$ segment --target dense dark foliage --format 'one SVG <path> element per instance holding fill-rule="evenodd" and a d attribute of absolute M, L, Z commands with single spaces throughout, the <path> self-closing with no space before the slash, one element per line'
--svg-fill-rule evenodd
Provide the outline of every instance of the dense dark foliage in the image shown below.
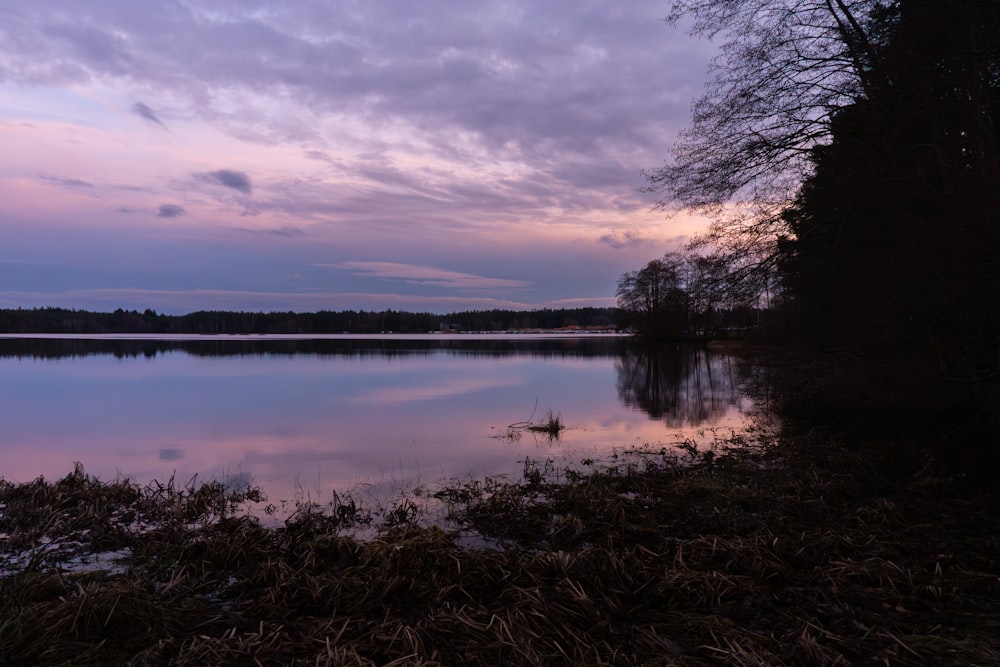
<path fill-rule="evenodd" d="M 788 325 L 795 338 L 835 363 L 826 382 L 803 395 L 812 405 L 857 413 L 896 414 L 935 432 L 934 422 L 947 423 L 947 430 L 983 450 L 977 460 L 1000 467 L 1000 451 L 994 443 L 1000 443 L 1000 219 L 1000 3 L 990 0 L 912 0 L 884 7 L 872 18 L 882 34 L 867 68 L 871 84 L 855 102 L 839 109 L 833 117 L 831 141 L 812 150 L 814 172 L 785 216 L 791 233 L 783 246 Z"/>
<path fill-rule="evenodd" d="M 650 188 L 664 195 L 663 206 L 678 205 L 714 216 L 710 232 L 693 245 L 730 267 L 730 285 L 751 285 L 779 291 L 780 312 L 770 332 L 796 360 L 779 375 L 787 409 L 849 427 L 913 427 L 905 436 L 931 436 L 953 461 L 953 446 L 972 447 L 967 470 L 1000 469 L 1000 191 L 1000 1 L 981 0 L 675 0 L 672 20 L 690 19 L 696 34 L 722 38 L 722 52 L 705 95 L 695 102 L 692 127 L 680 136 L 670 164 L 649 173 Z"/>

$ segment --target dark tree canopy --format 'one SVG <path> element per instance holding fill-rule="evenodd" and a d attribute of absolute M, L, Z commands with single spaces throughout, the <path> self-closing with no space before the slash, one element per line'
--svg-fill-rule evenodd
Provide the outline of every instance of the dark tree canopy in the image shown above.
<path fill-rule="evenodd" d="M 874 97 L 842 107 L 833 115 L 831 141 L 810 152 L 815 170 L 783 217 L 789 228 L 786 285 L 802 319 L 824 323 L 822 338 L 863 353 L 911 348 L 910 370 L 921 364 L 946 369 L 952 381 L 977 384 L 996 374 L 995 357 L 1000 281 L 1000 228 L 998 222 L 1000 179 L 997 163 L 1000 141 L 1000 5 L 995 2 L 910 0 L 891 16 L 892 40 L 882 48 L 878 65 L 887 86 Z M 982 355 L 993 356 L 992 362 L 982 366 Z M 842 324 L 851 318 L 853 329 Z"/>
<path fill-rule="evenodd" d="M 948 411 L 949 428 L 979 442 L 1000 443 L 1000 91 L 1000 1 L 987 0 L 677 0 L 670 19 L 691 19 L 696 34 L 719 38 L 723 46 L 704 96 L 695 103 L 692 126 L 677 141 L 670 163 L 648 173 L 649 187 L 661 195 L 662 205 L 708 212 L 715 222 L 700 242 L 732 267 L 732 284 L 764 287 L 779 278 L 790 338 L 833 360 L 809 379 L 811 400 L 884 412 L 887 407 L 922 418 Z M 996 460 L 1000 462 L 1000 445 L 990 446 Z"/>
<path fill-rule="evenodd" d="M 624 273 L 618 281 L 617 294 L 622 320 L 646 339 L 673 339 L 723 336 L 733 331 L 747 328 L 750 322 L 756 321 L 757 293 L 741 292 L 728 285 L 731 269 L 714 258 L 675 251 L 653 260 L 640 269 Z"/>
<path fill-rule="evenodd" d="M 778 238 L 788 233 L 782 213 L 813 169 L 811 150 L 830 139 L 834 110 L 863 99 L 881 84 L 875 66 L 885 37 L 885 16 L 893 3 L 876 0 L 676 0 L 668 19 L 675 23 L 685 18 L 692 22 L 692 33 L 721 41 L 721 54 L 712 64 L 710 81 L 703 96 L 694 102 L 692 125 L 677 138 L 670 163 L 647 172 L 648 189 L 659 194 L 663 209 L 683 208 L 707 214 L 713 222 L 708 232 L 694 244 L 709 247 L 733 268 L 733 282 L 760 291 L 774 287 Z"/>
<path fill-rule="evenodd" d="M 688 320 L 687 305 L 687 294 L 684 288 L 684 259 L 678 254 L 669 253 L 660 259 L 654 259 L 638 270 L 625 273 L 618 282 L 617 295 L 619 308 L 634 318 L 633 324 L 643 335 L 654 338 L 675 337 L 686 329 Z"/>
<path fill-rule="evenodd" d="M 673 152 L 673 162 L 648 174 L 652 187 L 664 193 L 664 203 L 711 210 L 732 201 L 748 203 L 784 203 L 810 168 L 809 149 L 829 137 L 831 111 L 859 99 L 874 86 L 871 63 L 877 57 L 870 17 L 888 4 L 874 0 L 848 0 L 833 2 L 818 0 L 677 0 L 668 20 L 693 19 L 693 33 L 721 40 L 721 54 L 711 66 L 712 77 L 704 95 L 694 103 L 692 126 L 680 136 Z"/>

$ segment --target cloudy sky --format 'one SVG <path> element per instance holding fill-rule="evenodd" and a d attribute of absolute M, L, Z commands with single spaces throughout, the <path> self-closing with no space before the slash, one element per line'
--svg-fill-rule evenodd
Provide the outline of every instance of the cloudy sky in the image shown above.
<path fill-rule="evenodd" d="M 675 134 L 689 122 L 691 100 L 701 92 L 713 47 L 666 24 L 667 0 L 481 0 L 465 3 L 441 0 L 35 0 L 0 5 L 0 307 L 149 308 L 172 314 L 202 309 L 248 310 L 393 309 L 420 311 L 613 305 L 616 278 L 684 242 L 701 224 L 684 216 L 667 220 L 644 192 L 641 171 L 662 164 Z"/>

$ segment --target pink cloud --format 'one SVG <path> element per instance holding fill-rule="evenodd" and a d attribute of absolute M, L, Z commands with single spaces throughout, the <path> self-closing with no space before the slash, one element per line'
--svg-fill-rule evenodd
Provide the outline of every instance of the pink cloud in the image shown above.
<path fill-rule="evenodd" d="M 390 262 L 364 262 L 353 261 L 327 265 L 317 265 L 350 270 L 362 275 L 392 280 L 401 280 L 412 284 L 430 285 L 460 289 L 512 288 L 524 288 L 530 285 L 528 281 L 486 277 L 441 269 L 429 266 Z"/>

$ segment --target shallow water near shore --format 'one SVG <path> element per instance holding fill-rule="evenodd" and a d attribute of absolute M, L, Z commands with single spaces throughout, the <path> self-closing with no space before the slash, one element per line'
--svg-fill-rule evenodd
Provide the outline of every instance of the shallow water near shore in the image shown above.
<path fill-rule="evenodd" d="M 100 337 L 3 337 L 0 341 L 0 417 L 4 424 L 0 477 L 16 481 L 61 477 L 82 461 L 88 473 L 107 480 L 121 475 L 137 480 L 220 480 L 235 486 L 253 483 L 277 506 L 304 500 L 325 503 L 337 492 L 357 488 L 381 498 L 436 480 L 520 473 L 525 459 L 569 458 L 606 455 L 619 448 L 672 445 L 690 438 L 706 440 L 742 427 L 750 402 L 741 390 L 735 362 L 729 355 L 691 345 L 648 352 L 619 336 L 427 335 L 362 337 Z M 510 428 L 511 424 L 543 422 L 550 410 L 566 425 L 557 437 Z"/>

